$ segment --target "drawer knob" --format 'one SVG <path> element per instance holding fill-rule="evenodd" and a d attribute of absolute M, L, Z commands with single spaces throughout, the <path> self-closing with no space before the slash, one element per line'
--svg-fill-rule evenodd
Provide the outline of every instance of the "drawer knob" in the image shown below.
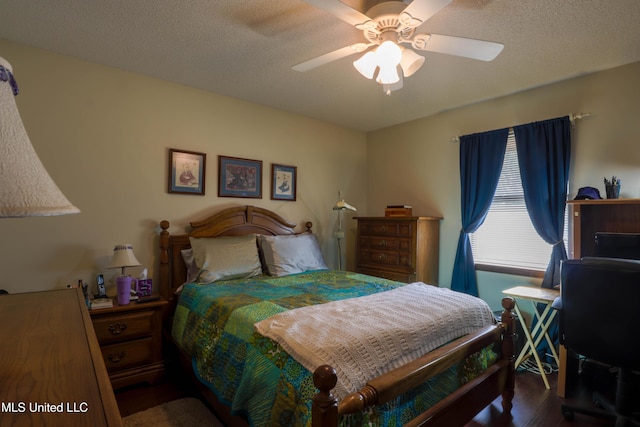
<path fill-rule="evenodd" d="M 378 246 L 382 247 L 386 247 L 387 245 L 387 241 L 385 240 L 380 240 Z"/>
<path fill-rule="evenodd" d="M 386 254 L 379 254 L 378 256 L 378 260 L 381 261 L 386 261 L 387 257 Z"/>
<path fill-rule="evenodd" d="M 114 323 L 110 324 L 108 329 L 112 335 L 118 335 L 125 331 L 127 328 L 127 324 L 123 322 L 117 322 L 119 323 Z"/>
<path fill-rule="evenodd" d="M 118 363 L 125 357 L 125 353 L 124 351 L 120 351 L 122 352 L 112 353 L 108 354 L 108 359 L 113 363 Z"/>

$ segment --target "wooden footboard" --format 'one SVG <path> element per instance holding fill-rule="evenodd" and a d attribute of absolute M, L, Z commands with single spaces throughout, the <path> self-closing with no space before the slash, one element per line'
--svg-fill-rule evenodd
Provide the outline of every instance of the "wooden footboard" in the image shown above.
<path fill-rule="evenodd" d="M 498 396 L 502 395 L 503 414 L 509 415 L 511 411 L 515 377 L 513 333 L 514 329 L 514 318 L 512 312 L 516 304 L 512 298 L 503 298 L 502 303 L 503 309 L 502 322 L 482 329 L 475 333 L 464 336 L 409 363 L 371 380 L 360 390 L 347 396 L 340 403 L 331 391 L 337 382 L 336 370 L 327 365 L 319 366 L 314 372 L 314 384 L 319 391 L 314 397 L 312 409 L 313 427 L 338 427 L 339 416 L 359 412 L 366 407 L 381 405 L 421 384 L 438 374 L 448 369 L 470 355 L 495 342 L 500 343 L 501 354 L 499 360 L 486 371 L 411 421 L 407 426 L 441 426 L 446 427 L 463 425 L 471 419 Z"/>

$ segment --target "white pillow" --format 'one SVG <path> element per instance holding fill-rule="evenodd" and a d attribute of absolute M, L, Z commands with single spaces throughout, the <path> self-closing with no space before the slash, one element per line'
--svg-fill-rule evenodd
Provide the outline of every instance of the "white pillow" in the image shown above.
<path fill-rule="evenodd" d="M 191 245 L 196 263 L 199 269 L 195 282 L 201 284 L 212 283 L 216 281 L 241 278 L 248 278 L 261 274 L 262 270 L 256 242 L 256 234 L 251 235 L 210 238 L 190 238 Z"/>
<path fill-rule="evenodd" d="M 181 250 L 181 254 L 187 271 L 186 279 L 185 283 L 192 283 L 196 280 L 199 270 L 199 269 L 196 263 L 192 248 L 191 248 Z"/>
<path fill-rule="evenodd" d="M 259 241 L 267 273 L 272 276 L 282 276 L 314 270 L 320 270 L 328 268 L 325 262 L 316 237 L 314 234 L 306 233 L 305 234 L 295 235 L 271 236 L 259 235 Z"/>

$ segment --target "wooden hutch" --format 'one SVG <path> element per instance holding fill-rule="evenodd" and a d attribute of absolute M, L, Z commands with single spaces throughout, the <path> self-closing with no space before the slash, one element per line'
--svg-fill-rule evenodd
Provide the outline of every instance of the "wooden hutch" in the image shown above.
<path fill-rule="evenodd" d="M 580 258 L 584 256 L 593 256 L 595 252 L 595 232 L 640 232 L 640 199 L 603 199 L 601 200 L 576 200 L 568 201 L 569 211 L 569 258 Z"/>

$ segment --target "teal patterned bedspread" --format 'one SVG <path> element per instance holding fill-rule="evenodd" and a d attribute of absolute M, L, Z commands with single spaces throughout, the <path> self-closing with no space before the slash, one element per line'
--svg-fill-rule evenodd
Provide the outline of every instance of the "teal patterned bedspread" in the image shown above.
<path fill-rule="evenodd" d="M 312 374 L 269 339 L 255 332 L 254 324 L 275 314 L 299 307 L 372 294 L 392 289 L 405 284 L 345 271 L 323 270 L 281 277 L 259 276 L 253 278 L 218 282 L 208 285 L 189 284 L 185 286 L 180 296 L 172 327 L 173 338 L 192 358 L 193 368 L 200 381 L 216 394 L 219 400 L 230 407 L 233 413 L 244 415 L 252 426 L 309 426 L 311 421 L 311 400 L 316 391 L 312 381 Z M 342 425 L 371 425 L 390 426 L 401 425 L 460 386 L 495 361 L 496 353 L 490 349 L 486 349 L 413 391 L 377 409 L 345 418 L 341 421 Z"/>

